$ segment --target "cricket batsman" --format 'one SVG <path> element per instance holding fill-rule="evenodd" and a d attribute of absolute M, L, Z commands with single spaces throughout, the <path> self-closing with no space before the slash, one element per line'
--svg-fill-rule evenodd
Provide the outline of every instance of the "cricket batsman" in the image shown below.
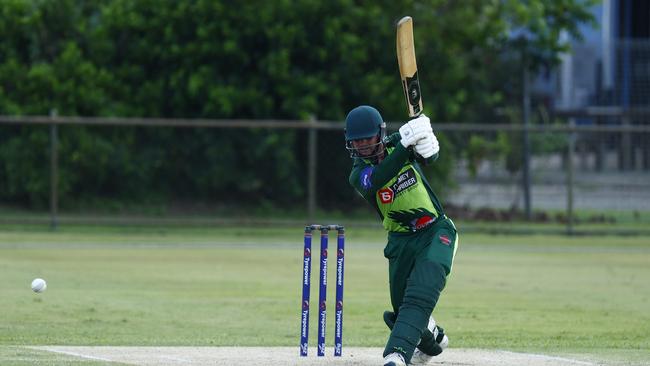
<path fill-rule="evenodd" d="M 393 311 L 384 312 L 384 320 L 391 330 L 384 352 L 384 366 L 424 365 L 448 346 L 448 338 L 431 315 L 449 276 L 458 244 L 458 235 L 452 220 L 445 215 L 442 206 L 422 172 L 420 164 L 426 165 L 436 160 L 439 154 L 439 143 L 432 129 L 429 118 L 422 115 L 406 123 L 395 133 L 385 137 L 385 124 L 378 110 L 370 106 L 362 105 L 351 110 L 347 116 L 345 130 L 346 147 L 354 160 L 349 182 L 376 210 L 388 235 L 384 255 L 388 260 L 390 296 Z"/>

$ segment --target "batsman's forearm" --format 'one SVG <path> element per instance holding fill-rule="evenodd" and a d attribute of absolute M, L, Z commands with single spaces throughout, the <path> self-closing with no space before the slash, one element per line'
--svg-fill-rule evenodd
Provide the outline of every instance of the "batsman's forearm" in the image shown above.
<path fill-rule="evenodd" d="M 382 187 L 398 174 L 411 154 L 411 150 L 405 147 L 400 143 L 395 145 L 395 150 L 390 154 L 379 164 L 375 168 L 373 172 L 372 179 L 373 190 L 376 190 Z"/>
<path fill-rule="evenodd" d="M 430 165 L 438 159 L 439 155 L 439 153 L 435 153 L 435 154 L 428 158 L 419 157 L 416 159 L 418 163 L 422 164 L 420 165 L 428 166 Z"/>

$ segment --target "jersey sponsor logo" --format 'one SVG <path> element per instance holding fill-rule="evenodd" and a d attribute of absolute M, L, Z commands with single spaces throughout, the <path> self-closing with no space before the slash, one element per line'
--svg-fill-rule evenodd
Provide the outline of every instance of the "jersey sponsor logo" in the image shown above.
<path fill-rule="evenodd" d="M 416 208 L 416 209 L 392 211 L 388 213 L 388 217 L 398 224 L 402 227 L 414 232 L 430 225 L 436 221 L 436 215 L 425 208 Z"/>
<path fill-rule="evenodd" d="M 447 245 L 449 246 L 451 243 L 451 239 L 447 236 L 448 235 L 443 234 L 439 235 L 439 239 L 442 244 Z"/>
<path fill-rule="evenodd" d="M 424 216 L 415 220 L 412 224 L 412 228 L 415 230 L 419 230 L 427 226 L 435 221 L 435 218 L 430 216 Z"/>
<path fill-rule="evenodd" d="M 360 183 L 363 189 L 367 190 L 371 188 L 372 185 L 371 176 L 373 172 L 373 168 L 371 167 L 366 167 L 366 168 L 362 170 L 360 177 Z"/>
<path fill-rule="evenodd" d="M 398 195 L 405 190 L 411 187 L 417 183 L 417 178 L 414 170 L 415 169 L 411 168 L 406 171 L 402 173 L 398 176 L 396 181 L 391 187 L 395 195 Z"/>
<path fill-rule="evenodd" d="M 394 199 L 394 195 L 393 191 L 389 188 L 385 188 L 378 191 L 377 194 L 381 202 L 384 204 L 392 203 Z"/>

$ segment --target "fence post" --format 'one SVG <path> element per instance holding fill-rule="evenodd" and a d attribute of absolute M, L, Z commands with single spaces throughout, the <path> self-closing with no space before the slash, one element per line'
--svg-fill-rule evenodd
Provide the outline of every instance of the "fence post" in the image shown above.
<path fill-rule="evenodd" d="M 525 219 L 530 221 L 532 219 L 531 208 L 531 200 L 530 161 L 529 125 L 531 104 L 528 65 L 525 59 L 524 61 L 523 70 L 523 123 L 524 127 L 523 136 L 523 156 L 522 173 L 523 171 L 522 181 L 524 200 Z"/>
<path fill-rule="evenodd" d="M 621 153 L 620 170 L 623 171 L 629 171 L 633 170 L 633 150 L 631 134 L 628 132 L 624 132 L 621 134 L 621 138 L 620 149 Z M 621 120 L 621 126 L 626 127 L 630 126 L 630 116 L 624 115 Z"/>
<path fill-rule="evenodd" d="M 314 116 L 310 116 L 309 121 L 310 127 L 308 130 L 308 168 L 307 166 L 308 174 L 308 193 L 307 191 L 308 201 L 307 206 L 309 223 L 314 220 L 316 208 L 316 183 L 317 175 L 316 177 L 317 155 L 317 140 L 318 142 L 317 130 L 315 126 L 316 122 L 316 118 Z"/>
<path fill-rule="evenodd" d="M 54 121 L 50 125 L 50 227 L 53 231 L 57 229 L 58 225 L 58 150 L 58 132 L 57 125 Z M 57 116 L 57 110 L 53 108 L 50 112 L 50 117 L 54 120 Z"/>
<path fill-rule="evenodd" d="M 570 131 L 568 135 L 567 158 L 566 168 L 567 170 L 567 182 L 566 180 L 567 188 L 567 235 L 573 235 L 574 231 L 574 196 L 573 192 L 574 184 L 574 167 L 573 165 L 576 134 L 574 131 Z M 569 126 L 574 129 L 575 126 L 575 118 L 569 118 Z"/>

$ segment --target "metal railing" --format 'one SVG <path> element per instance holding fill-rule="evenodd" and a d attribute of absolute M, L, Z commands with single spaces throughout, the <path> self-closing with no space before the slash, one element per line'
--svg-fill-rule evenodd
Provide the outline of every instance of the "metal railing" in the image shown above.
<path fill-rule="evenodd" d="M 577 138 L 592 135 L 614 135 L 621 136 L 620 143 L 623 147 L 623 160 L 628 159 L 632 146 L 630 136 L 634 134 L 650 134 L 650 108 L 623 109 L 616 107 L 589 107 L 584 109 L 555 111 L 553 115 L 557 118 L 566 119 L 566 124 L 528 125 L 516 124 L 452 123 L 434 123 L 435 131 L 446 134 L 459 136 L 461 140 L 475 134 L 490 135 L 507 132 L 516 139 L 526 134 L 551 134 L 563 136 L 566 140 L 566 150 L 555 152 L 570 162 L 564 168 L 566 199 L 566 233 L 575 233 L 575 202 L 576 173 L 575 167 Z M 176 119 L 149 118 L 80 117 L 58 116 L 54 113 L 49 116 L 0 116 L 0 125 L 50 125 L 50 224 L 54 229 L 59 223 L 59 213 L 58 182 L 59 178 L 58 133 L 58 126 L 67 125 L 108 126 L 133 126 L 158 128 L 163 127 L 186 128 L 304 130 L 308 131 L 306 202 L 306 210 L 310 220 L 314 220 L 317 207 L 318 187 L 316 173 L 319 152 L 317 148 L 319 135 L 325 133 L 342 133 L 343 123 L 339 121 L 318 121 L 314 118 L 306 121 L 284 120 L 246 120 Z M 388 130 L 395 131 L 402 122 L 388 122 Z M 576 124 L 577 119 L 591 119 L 594 123 L 586 124 Z M 455 153 L 462 160 L 462 151 Z M 606 125 L 600 123 L 608 120 Z"/>

